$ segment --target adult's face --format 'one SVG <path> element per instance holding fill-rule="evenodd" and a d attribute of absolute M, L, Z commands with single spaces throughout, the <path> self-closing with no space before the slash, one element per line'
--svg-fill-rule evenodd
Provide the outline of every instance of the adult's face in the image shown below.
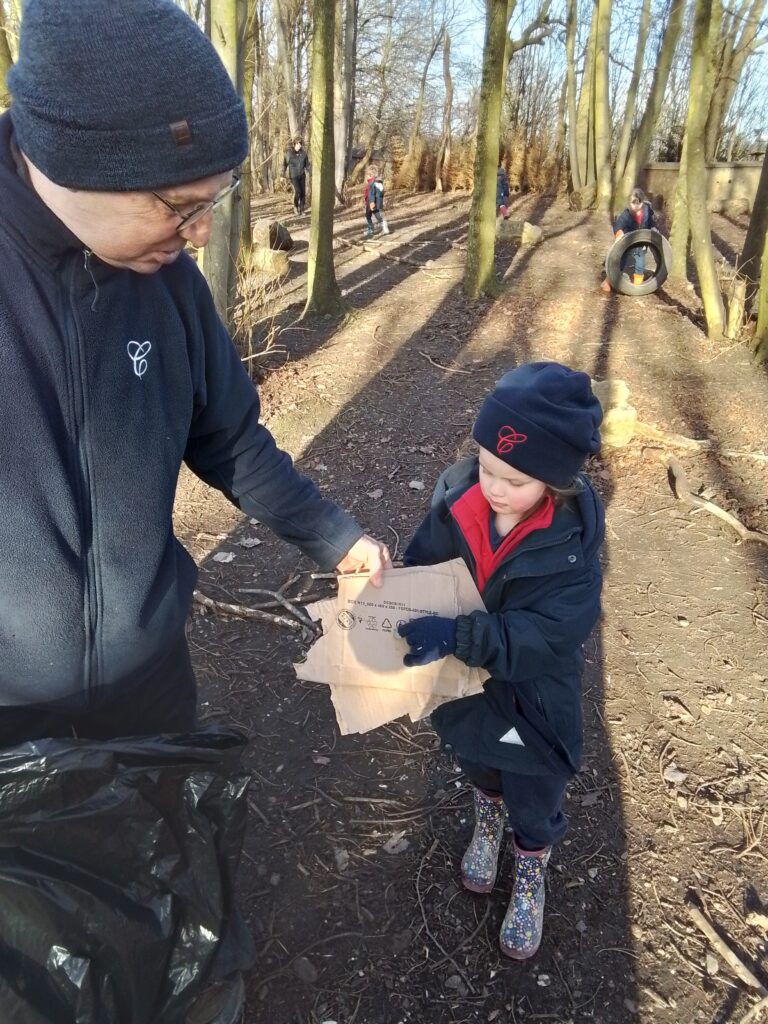
<path fill-rule="evenodd" d="M 25 157 L 32 185 L 43 202 L 89 249 L 104 262 L 115 267 L 130 269 L 139 273 L 150 274 L 175 261 L 188 241 L 196 247 L 204 247 L 211 236 L 212 211 L 180 229 L 181 217 L 214 199 L 232 183 L 232 171 L 159 191 L 157 196 L 151 192 L 98 192 L 68 189 L 51 181 Z M 166 206 L 163 200 L 174 207 L 178 213 Z"/>

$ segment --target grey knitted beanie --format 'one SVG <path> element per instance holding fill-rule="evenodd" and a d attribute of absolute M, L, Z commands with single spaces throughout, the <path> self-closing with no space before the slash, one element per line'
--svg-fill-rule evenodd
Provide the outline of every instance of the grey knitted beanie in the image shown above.
<path fill-rule="evenodd" d="M 61 186 L 102 191 L 150 190 L 186 183 L 238 167 L 249 150 L 244 110 L 224 67 L 206 36 L 172 0 L 28 0 L 24 7 L 17 63 L 7 77 L 12 100 L 11 115 L 19 147 L 47 177 Z"/>

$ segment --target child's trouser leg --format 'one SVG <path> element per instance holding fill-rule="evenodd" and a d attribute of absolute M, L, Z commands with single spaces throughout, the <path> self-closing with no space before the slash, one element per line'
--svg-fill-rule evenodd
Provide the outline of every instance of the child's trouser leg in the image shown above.
<path fill-rule="evenodd" d="M 501 790 L 501 777 L 499 772 L 459 759 L 459 765 L 473 785 L 473 805 L 475 820 L 473 836 L 461 862 L 461 876 L 464 887 L 476 893 L 488 893 L 493 889 L 496 879 L 499 853 L 507 818 L 507 814 Z"/>
<path fill-rule="evenodd" d="M 515 959 L 526 959 L 534 955 L 538 949 L 542 939 L 545 896 L 545 874 L 552 846 L 562 839 L 567 824 L 562 805 L 567 779 L 555 776 L 529 776 L 502 772 L 502 789 L 515 836 L 515 881 L 509 905 L 500 931 L 500 947 L 504 954 Z"/>
<path fill-rule="evenodd" d="M 367 222 L 366 237 L 372 237 L 374 232 L 372 217 L 372 212 L 370 209 L 366 209 L 366 214 L 365 212 Z"/>

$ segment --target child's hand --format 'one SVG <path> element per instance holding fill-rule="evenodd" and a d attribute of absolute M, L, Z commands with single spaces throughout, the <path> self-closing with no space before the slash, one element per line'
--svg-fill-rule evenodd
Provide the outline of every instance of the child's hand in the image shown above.
<path fill-rule="evenodd" d="M 337 571 L 341 573 L 351 573 L 366 570 L 370 572 L 370 582 L 377 587 L 381 586 L 383 569 L 391 567 L 391 558 L 388 548 L 382 543 L 367 535 L 363 535 L 352 547 L 336 567 Z"/>
<path fill-rule="evenodd" d="M 398 632 L 409 643 L 410 651 L 403 657 L 403 664 L 408 667 L 426 665 L 456 652 L 456 622 L 453 618 L 433 616 L 425 616 L 413 620 L 400 626 Z"/>
<path fill-rule="evenodd" d="M 375 211 L 376 207 L 375 201 L 374 203 L 373 201 L 369 203 L 369 208 L 371 211 Z"/>

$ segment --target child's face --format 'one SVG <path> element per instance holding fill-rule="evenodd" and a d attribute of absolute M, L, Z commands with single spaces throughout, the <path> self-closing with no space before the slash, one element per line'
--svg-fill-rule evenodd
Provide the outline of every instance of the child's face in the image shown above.
<path fill-rule="evenodd" d="M 482 493 L 494 512 L 522 517 L 535 507 L 546 493 L 546 484 L 531 477 L 512 467 L 486 449 L 481 447 L 479 451 L 479 461 L 480 467 L 479 480 Z"/>
<path fill-rule="evenodd" d="M 630 200 L 630 209 L 635 213 L 639 212 L 642 208 L 643 204 L 642 200 L 636 198 Z"/>

